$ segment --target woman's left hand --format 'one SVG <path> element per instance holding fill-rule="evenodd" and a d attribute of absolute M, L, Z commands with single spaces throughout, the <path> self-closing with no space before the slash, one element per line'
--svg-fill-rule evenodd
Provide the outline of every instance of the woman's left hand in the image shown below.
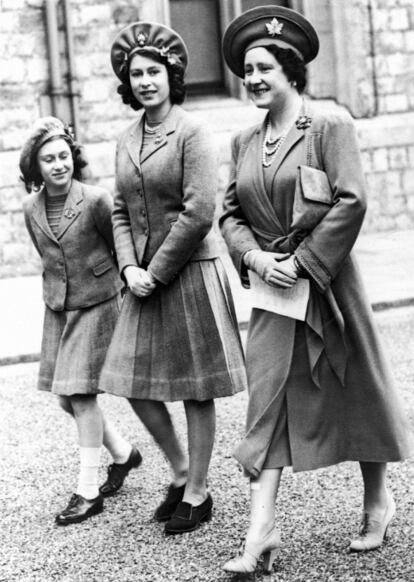
<path fill-rule="evenodd" d="M 288 259 L 284 260 L 275 261 L 275 265 L 274 265 L 272 270 L 265 279 L 266 283 L 272 286 L 283 287 L 283 288 L 290 287 L 296 284 L 298 275 L 298 270 L 295 264 L 293 254 Z M 286 283 L 286 277 L 289 277 L 292 282 L 288 286 Z"/>
<path fill-rule="evenodd" d="M 140 298 L 147 297 L 153 292 L 156 286 L 156 281 L 150 273 L 144 269 L 134 266 L 127 266 L 124 270 L 124 274 L 128 284 L 129 288 L 133 294 Z"/>

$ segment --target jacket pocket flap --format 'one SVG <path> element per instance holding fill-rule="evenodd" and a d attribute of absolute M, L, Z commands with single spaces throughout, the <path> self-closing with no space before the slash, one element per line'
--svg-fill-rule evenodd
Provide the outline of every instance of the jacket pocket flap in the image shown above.
<path fill-rule="evenodd" d="M 332 193 L 328 178 L 325 172 L 312 167 L 302 165 L 300 167 L 300 177 L 303 195 L 306 199 L 326 204 L 332 205 Z"/>
<path fill-rule="evenodd" d="M 99 276 L 111 269 L 113 264 L 110 258 L 104 258 L 106 259 L 102 260 L 95 265 L 92 269 L 95 276 Z"/>

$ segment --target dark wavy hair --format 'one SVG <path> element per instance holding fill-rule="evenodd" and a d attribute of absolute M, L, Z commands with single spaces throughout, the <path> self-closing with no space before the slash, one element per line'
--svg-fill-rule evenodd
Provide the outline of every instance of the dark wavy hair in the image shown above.
<path fill-rule="evenodd" d="M 37 160 L 37 155 L 41 147 L 51 141 L 58 139 L 63 139 L 69 146 L 72 156 L 74 168 L 73 178 L 77 180 L 82 181 L 84 177 L 83 169 L 89 164 L 84 153 L 83 146 L 73 140 L 68 129 L 65 129 L 66 135 L 57 136 L 57 135 L 52 136 L 44 142 L 38 147 L 34 147 L 31 153 L 29 168 L 25 175 L 20 176 L 20 178 L 25 184 L 27 192 L 36 191 L 40 190 L 43 184 L 43 178 L 40 172 Z"/>
<path fill-rule="evenodd" d="M 170 99 L 172 104 L 182 104 L 185 98 L 186 93 L 186 89 L 184 81 L 184 77 L 185 71 L 182 65 L 175 63 L 169 63 L 168 58 L 163 56 L 147 47 L 134 52 L 133 56 L 140 54 L 149 58 L 166 66 L 170 90 Z M 117 91 L 121 96 L 123 103 L 129 106 L 136 111 L 144 106 L 134 97 L 129 80 L 129 68 L 132 57 L 128 63 L 124 82 L 118 86 Z"/>
<path fill-rule="evenodd" d="M 294 83 L 299 94 L 302 94 L 307 84 L 307 70 L 305 62 L 291 49 L 283 49 L 273 44 L 262 47 L 264 48 L 273 55 L 280 65 L 289 82 Z"/>

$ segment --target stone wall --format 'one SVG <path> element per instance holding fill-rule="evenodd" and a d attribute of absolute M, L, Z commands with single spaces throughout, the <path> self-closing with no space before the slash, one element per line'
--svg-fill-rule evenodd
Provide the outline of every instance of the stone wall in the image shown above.
<path fill-rule="evenodd" d="M 414 6 L 412 0 L 352 0 L 353 6 L 363 3 L 372 20 L 363 28 L 372 32 L 369 55 L 375 106 L 372 117 L 356 120 L 369 192 L 369 209 L 364 229 L 368 231 L 410 228 L 414 226 L 414 61 Z M 28 129 L 36 118 L 50 113 L 48 49 L 46 39 L 43 0 L 0 0 L 0 68 L 1 74 L 0 87 L 2 96 L 0 114 L 0 277 L 5 277 L 39 272 L 39 262 L 25 231 L 21 208 L 25 191 L 18 179 L 18 155 Z M 117 83 L 110 66 L 109 47 L 118 30 L 139 17 L 153 20 L 162 19 L 164 0 L 110 0 L 103 2 L 96 0 L 71 0 L 75 63 L 79 92 L 79 139 L 85 144 L 94 181 L 113 190 L 114 156 L 116 137 L 133 119 L 134 113 L 122 103 L 116 92 Z M 253 107 L 230 98 L 190 101 L 185 106 L 213 126 L 221 156 L 221 184 L 220 199 L 227 178 L 230 136 L 242 119 L 245 126 L 260 115 Z M 59 38 L 64 88 L 67 92 L 67 58 L 62 16 L 59 12 Z M 62 112 L 68 107 L 68 98 L 62 96 Z M 312 0 L 312 4 L 321 1 L 326 6 L 326 0 Z M 332 0 L 332 4 L 342 5 L 342 1 Z M 352 75 L 352 64 L 347 74 Z"/>
<path fill-rule="evenodd" d="M 374 64 L 376 88 L 378 101 L 376 114 L 396 113 L 414 110 L 414 4 L 412 0 L 372 0 L 372 22 L 373 30 L 372 45 L 375 62 Z"/>

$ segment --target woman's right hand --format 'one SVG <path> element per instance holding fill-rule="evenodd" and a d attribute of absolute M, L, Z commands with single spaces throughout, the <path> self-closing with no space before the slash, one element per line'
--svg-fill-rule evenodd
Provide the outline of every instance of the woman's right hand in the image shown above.
<path fill-rule="evenodd" d="M 123 272 L 129 288 L 134 295 L 141 298 L 149 296 L 152 293 L 156 286 L 156 284 L 153 279 L 146 270 L 136 266 L 131 265 L 126 267 Z"/>
<path fill-rule="evenodd" d="M 281 253 L 269 252 L 255 249 L 247 252 L 244 256 L 244 261 L 248 268 L 255 271 L 268 285 L 285 288 L 290 288 L 297 282 L 297 275 L 296 271 L 292 266 L 290 262 L 286 261 L 290 255 L 289 253 Z"/>

